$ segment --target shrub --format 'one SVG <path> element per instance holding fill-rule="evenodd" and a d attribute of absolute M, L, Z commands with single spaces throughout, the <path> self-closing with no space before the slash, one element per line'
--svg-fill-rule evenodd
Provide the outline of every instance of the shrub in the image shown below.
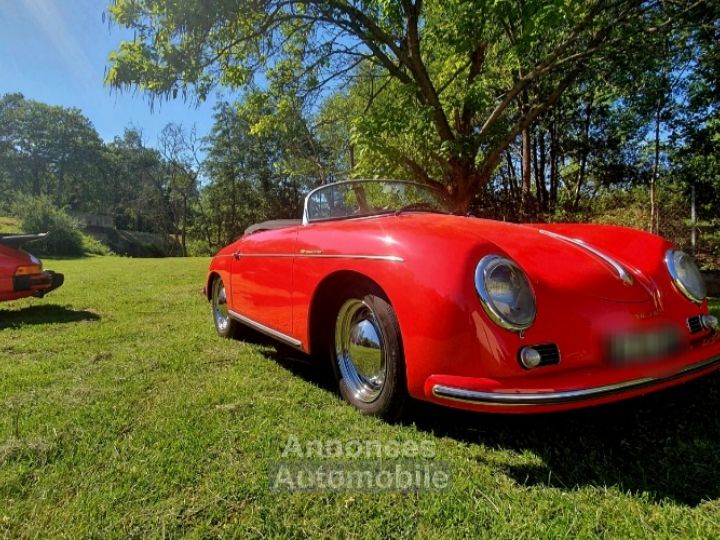
<path fill-rule="evenodd" d="M 191 257 L 200 257 L 213 256 L 218 252 L 217 248 L 210 247 L 207 242 L 203 240 L 193 239 L 189 239 L 187 242 L 187 255 Z"/>
<path fill-rule="evenodd" d="M 87 255 L 91 255 L 106 256 L 115 255 L 111 249 L 101 242 L 95 238 L 89 235 L 82 233 L 82 242 L 84 253 Z"/>
<path fill-rule="evenodd" d="M 84 243 L 84 237 L 79 222 L 70 216 L 64 211 L 55 207 L 47 197 L 24 197 L 19 199 L 14 203 L 13 213 L 20 219 L 22 230 L 27 233 L 49 233 L 45 239 L 34 243 L 32 250 L 40 255 L 61 256 L 81 256 L 85 254 Z"/>

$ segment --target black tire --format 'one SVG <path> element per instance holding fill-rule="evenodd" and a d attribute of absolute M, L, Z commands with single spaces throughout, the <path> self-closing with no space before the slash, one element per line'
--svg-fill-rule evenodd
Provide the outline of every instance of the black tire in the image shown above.
<path fill-rule="evenodd" d="M 336 315 L 328 322 L 332 325 L 331 337 L 329 347 L 332 367 L 341 395 L 346 401 L 365 414 L 382 418 L 388 421 L 396 421 L 401 417 L 408 400 L 403 349 L 400 331 L 394 309 L 385 296 L 378 288 L 368 285 L 362 286 L 352 286 L 331 312 Z M 376 337 L 381 340 L 380 355 L 384 360 L 384 377 L 381 385 L 377 388 L 377 378 L 371 377 L 367 380 L 352 360 L 349 349 L 361 352 L 365 350 L 375 356 L 377 349 L 367 345 Z M 350 326 L 356 329 L 366 326 L 369 339 L 360 329 L 356 331 L 355 344 L 352 337 L 349 346 L 344 338 L 349 333 L 342 330 L 343 321 L 347 323 L 347 306 L 355 310 L 355 319 L 361 322 Z M 353 366 L 357 372 L 352 373 Z"/>
<path fill-rule="evenodd" d="M 228 313 L 226 291 L 222 279 L 218 276 L 212 281 L 210 302 L 214 325 L 218 335 L 224 338 L 233 339 L 239 334 L 239 323 L 230 317 Z"/>

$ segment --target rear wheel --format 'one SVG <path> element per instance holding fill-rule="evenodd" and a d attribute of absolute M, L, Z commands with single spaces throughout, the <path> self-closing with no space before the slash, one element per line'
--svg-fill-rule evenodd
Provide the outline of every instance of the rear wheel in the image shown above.
<path fill-rule="evenodd" d="M 400 417 L 407 400 L 403 354 L 399 328 L 393 308 L 378 290 L 357 289 L 343 301 L 337 312 L 332 346 L 333 368 L 343 398 L 364 413 L 390 420 L 395 420 Z"/>
<path fill-rule="evenodd" d="M 238 328 L 238 323 L 230 317 L 229 310 L 227 304 L 227 294 L 222 278 L 218 277 L 214 279 L 212 286 L 211 304 L 214 323 L 217 332 L 221 337 L 230 338 L 234 337 Z"/>

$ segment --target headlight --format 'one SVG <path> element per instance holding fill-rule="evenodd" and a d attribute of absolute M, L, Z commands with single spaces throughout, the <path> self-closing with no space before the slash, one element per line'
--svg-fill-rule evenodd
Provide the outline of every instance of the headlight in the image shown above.
<path fill-rule="evenodd" d="M 536 307 L 535 298 L 529 282 L 525 274 L 517 264 L 507 258 L 496 255 L 489 255 L 480 260 L 475 272 L 475 286 L 483 306 L 489 317 L 497 324 L 504 328 L 515 331 L 522 331 L 531 326 L 535 319 L 536 313 Z"/>
<path fill-rule="evenodd" d="M 676 286 L 687 298 L 696 303 L 701 303 L 705 298 L 707 293 L 705 284 L 702 276 L 693 259 L 687 254 L 679 250 L 669 250 L 666 254 L 665 261 L 668 271 L 672 279 Z"/>

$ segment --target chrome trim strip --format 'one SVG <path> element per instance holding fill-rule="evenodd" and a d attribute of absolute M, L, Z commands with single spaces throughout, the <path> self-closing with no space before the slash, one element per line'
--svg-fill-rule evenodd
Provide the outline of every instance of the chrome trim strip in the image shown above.
<path fill-rule="evenodd" d="M 228 310 L 228 314 L 235 320 L 252 328 L 264 334 L 279 340 L 296 348 L 302 348 L 302 342 L 294 338 L 269 327 L 242 315 L 232 310 Z"/>
<path fill-rule="evenodd" d="M 565 236 L 549 231 L 543 229 L 539 229 L 539 233 L 556 239 L 570 243 L 587 251 L 599 258 L 611 266 L 617 274 L 620 280 L 627 285 L 632 285 L 634 282 L 632 275 L 619 263 L 611 257 L 580 239 Z"/>
<path fill-rule="evenodd" d="M 291 257 L 302 258 L 314 258 L 337 259 L 352 259 L 373 260 L 377 260 L 393 262 L 405 262 L 402 257 L 390 255 L 371 255 L 333 254 L 298 253 L 240 253 L 239 256 L 243 258 L 246 257 L 266 257 L 287 258 Z"/>
<path fill-rule="evenodd" d="M 648 377 L 626 381 L 614 384 L 571 391 L 532 393 L 509 393 L 476 391 L 436 384 L 432 389 L 432 394 L 436 397 L 455 401 L 486 405 L 513 406 L 547 405 L 574 402 L 603 397 L 660 384 L 684 377 L 713 366 L 720 364 L 720 354 L 711 358 L 686 367 L 670 375 L 663 377 Z"/>

